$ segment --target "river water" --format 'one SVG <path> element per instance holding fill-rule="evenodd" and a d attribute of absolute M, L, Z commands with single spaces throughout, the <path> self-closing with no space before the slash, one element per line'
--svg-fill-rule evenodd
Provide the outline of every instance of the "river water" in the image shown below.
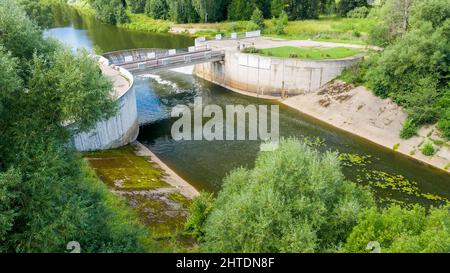
<path fill-rule="evenodd" d="M 228 105 L 270 104 L 269 102 L 243 96 L 182 71 L 176 70 L 163 72 L 136 78 L 135 86 L 141 127 L 138 139 L 155 153 L 169 166 L 183 178 L 200 190 L 220 191 L 222 178 L 231 170 L 238 167 L 252 167 L 261 143 L 254 141 L 174 141 L 171 137 L 171 126 L 174 120 L 170 118 L 170 112 L 173 106 L 180 104 L 192 106 L 195 97 L 202 97 L 204 104 Z M 358 137 L 329 126 L 317 120 L 280 105 L 280 134 L 284 137 L 295 137 L 307 142 L 321 151 L 338 151 L 344 160 L 343 172 L 348 179 L 371 187 L 380 201 L 400 203 L 420 203 L 427 206 L 441 204 L 450 201 L 450 175 L 403 156 Z M 57 9 L 55 15 L 55 23 L 53 28 L 46 31 L 44 35 L 53 37 L 74 48 L 85 48 L 98 52 L 107 52 L 116 50 L 136 48 L 184 48 L 193 44 L 193 39 L 187 36 L 145 33 L 121 29 L 113 26 L 103 24 L 90 17 L 80 15 L 77 11 L 69 9 Z"/>

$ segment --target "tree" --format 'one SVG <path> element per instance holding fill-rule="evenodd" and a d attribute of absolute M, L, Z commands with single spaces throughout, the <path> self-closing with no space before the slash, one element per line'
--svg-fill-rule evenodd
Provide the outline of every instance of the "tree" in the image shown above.
<path fill-rule="evenodd" d="M 130 20 L 126 14 L 124 2 L 125 3 L 127 2 L 120 0 L 89 0 L 91 5 L 95 12 L 97 18 L 102 21 L 110 24 L 125 23 Z"/>
<path fill-rule="evenodd" d="M 110 92 L 111 86 L 110 82 L 102 76 L 96 63 L 86 52 L 75 53 L 43 37 L 42 33 L 29 19 L 15 0 L 0 0 L 0 83 L 2 87 L 0 96 L 0 252 L 65 252 L 67 243 L 74 240 L 80 242 L 83 252 L 141 252 L 147 249 L 142 239 L 148 234 L 137 222 L 133 215 L 129 213 L 94 175 L 87 169 L 86 164 L 72 149 L 69 141 L 75 132 L 90 130 L 99 120 L 110 117 L 115 111 L 116 102 L 112 100 Z"/>
<path fill-rule="evenodd" d="M 196 10 L 199 15 L 201 22 L 216 22 L 221 21 L 227 18 L 228 16 L 227 12 L 227 8 L 231 0 L 192 0 L 194 6 Z"/>
<path fill-rule="evenodd" d="M 126 0 L 127 5 L 130 7 L 131 12 L 136 13 L 142 13 L 145 11 L 145 7 L 146 3 L 147 0 Z"/>
<path fill-rule="evenodd" d="M 155 19 L 169 19 L 169 6 L 167 0 L 147 0 L 145 8 L 145 13 L 149 16 Z"/>
<path fill-rule="evenodd" d="M 257 8 L 255 0 L 232 0 L 228 8 L 228 19 L 231 20 L 250 20 L 252 16 L 254 10 Z"/>
<path fill-rule="evenodd" d="M 337 7 L 338 15 L 342 17 L 346 17 L 348 12 L 358 7 L 367 6 L 367 0 L 339 0 Z M 393 0 L 395 1 L 397 0 Z"/>
<path fill-rule="evenodd" d="M 190 207 L 190 213 L 188 218 L 185 224 L 185 229 L 191 236 L 195 238 L 199 241 L 202 241 L 205 235 L 205 227 L 206 221 L 213 207 L 214 200 L 213 194 L 205 192 L 201 192 L 199 196 L 193 199 L 192 203 Z"/>
<path fill-rule="evenodd" d="M 20 0 L 19 2 L 28 15 L 35 23 L 41 27 L 46 28 L 50 26 L 53 22 L 53 17 L 51 8 L 50 4 L 37 0 Z"/>
<path fill-rule="evenodd" d="M 260 29 L 261 30 L 263 30 L 265 27 L 264 19 L 262 11 L 258 8 L 256 8 L 253 12 L 252 16 L 251 17 L 251 21 L 255 23 Z"/>
<path fill-rule="evenodd" d="M 277 151 L 260 153 L 257 158 L 254 169 L 238 169 L 230 173 L 224 180 L 223 189 L 219 194 L 206 223 L 203 249 L 207 251 L 220 252 L 313 252 L 336 251 L 345 240 L 356 223 L 359 212 L 374 205 L 370 192 L 346 181 L 340 169 L 340 163 L 335 153 L 328 153 L 322 155 L 294 139 L 283 140 Z"/>
<path fill-rule="evenodd" d="M 317 0 L 286 0 L 285 11 L 286 11 L 288 15 L 290 20 L 317 19 L 319 14 L 318 11 L 318 4 Z"/>
<path fill-rule="evenodd" d="M 428 214 L 424 208 L 417 205 L 411 209 L 407 209 L 396 206 L 392 206 L 387 209 L 378 210 L 375 208 L 370 209 L 359 215 L 358 226 L 355 226 L 344 247 L 345 251 L 350 252 L 368 252 L 366 248 L 369 242 L 375 241 L 380 244 L 382 252 L 405 253 L 429 253 L 433 252 L 442 253 L 446 253 L 450 252 L 450 211 L 448 207 L 440 208 L 432 208 Z"/>
<path fill-rule="evenodd" d="M 279 17 L 281 13 L 285 10 L 286 4 L 286 0 L 271 0 L 271 15 L 274 17 Z"/>
<path fill-rule="evenodd" d="M 448 68 L 450 64 L 449 56 L 450 52 L 450 19 L 450 8 L 448 8 L 449 0 L 426 0 L 414 2 L 410 10 L 408 30 L 403 34 L 402 19 L 394 20 L 393 28 L 388 24 L 386 30 L 392 40 L 383 44 L 388 45 L 384 51 L 370 60 L 370 65 L 364 78 L 375 94 L 384 97 L 390 97 L 396 102 L 405 108 L 409 115 L 408 122 L 406 122 L 402 131 L 402 137 L 410 137 L 414 135 L 414 130 L 420 125 L 427 123 L 435 123 L 441 118 L 445 121 L 445 111 L 448 107 L 448 100 L 445 99 L 448 92 Z M 387 13 L 385 22 L 391 22 L 393 14 Z M 436 13 L 430 14 L 435 9 Z M 391 3 L 387 1 L 385 5 Z"/>
<path fill-rule="evenodd" d="M 170 0 L 169 3 L 170 16 L 171 20 L 176 22 L 179 23 L 189 23 L 198 22 L 199 18 L 198 14 L 192 4 L 192 0 Z"/>

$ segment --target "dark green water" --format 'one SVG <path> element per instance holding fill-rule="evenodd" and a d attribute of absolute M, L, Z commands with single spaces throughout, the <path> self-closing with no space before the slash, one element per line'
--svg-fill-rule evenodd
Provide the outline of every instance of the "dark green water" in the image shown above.
<path fill-rule="evenodd" d="M 171 108 L 178 104 L 192 105 L 194 98 L 201 95 L 204 104 L 216 104 L 222 106 L 233 104 L 247 105 L 252 104 L 270 104 L 268 102 L 240 95 L 191 75 L 170 71 L 137 78 L 135 86 L 137 94 L 139 117 L 142 124 L 139 139 L 180 175 L 199 189 L 214 191 L 220 190 L 222 179 L 231 169 L 242 166 L 252 168 L 260 143 L 252 141 L 174 141 L 171 137 L 171 126 L 174 120 L 170 118 Z M 393 152 L 355 136 L 349 134 L 283 106 L 280 107 L 280 134 L 285 137 L 293 136 L 308 142 L 321 151 L 337 151 L 345 157 L 343 171 L 348 179 L 361 184 L 369 184 L 380 200 L 411 203 L 416 202 L 428 205 L 444 203 L 450 199 L 450 175 Z M 190 37 L 145 33 L 130 31 L 99 23 L 95 19 L 81 16 L 75 11 L 65 11 L 57 14 L 55 28 L 45 33 L 75 47 L 84 47 L 103 52 L 133 48 L 181 48 L 194 44 Z"/>

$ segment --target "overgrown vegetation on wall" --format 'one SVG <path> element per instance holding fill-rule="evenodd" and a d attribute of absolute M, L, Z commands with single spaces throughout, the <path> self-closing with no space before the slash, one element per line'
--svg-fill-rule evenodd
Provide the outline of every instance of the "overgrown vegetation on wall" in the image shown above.
<path fill-rule="evenodd" d="M 68 145 L 73 134 L 90 129 L 100 120 L 115 114 L 116 104 L 110 96 L 111 83 L 102 76 L 96 63 L 85 53 L 74 54 L 54 41 L 44 39 L 42 33 L 26 15 L 23 9 L 14 0 L 0 0 L 0 106 L 0 252 L 65 252 L 69 241 L 79 241 L 83 252 L 139 252 L 148 250 L 147 233 L 138 223 L 135 215 L 116 197 L 103 186 L 86 166 L 83 160 Z"/>

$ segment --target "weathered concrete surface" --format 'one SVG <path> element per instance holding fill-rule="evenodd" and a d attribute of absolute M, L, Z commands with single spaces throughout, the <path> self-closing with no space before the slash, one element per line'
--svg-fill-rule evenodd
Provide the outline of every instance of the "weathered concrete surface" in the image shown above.
<path fill-rule="evenodd" d="M 210 81 L 228 88 L 256 94 L 262 96 L 268 95 L 275 96 L 286 96 L 310 93 L 316 90 L 341 74 L 344 69 L 361 60 L 363 57 L 352 57 L 334 60 L 306 60 L 268 57 L 241 53 L 237 48 L 237 41 L 233 40 L 227 40 L 225 41 L 208 41 L 207 45 L 213 48 L 220 48 L 225 50 L 225 60 L 221 62 L 208 63 L 196 65 L 194 71 L 196 75 Z M 328 47 L 346 46 L 351 47 L 362 47 L 355 45 L 347 45 L 328 43 L 321 43 L 309 41 L 275 41 L 264 38 L 256 38 L 254 39 L 246 39 L 245 42 L 254 44 L 258 48 L 264 48 L 289 45 L 294 46 L 311 46 L 319 44 Z"/>
<path fill-rule="evenodd" d="M 76 135 L 73 139 L 73 146 L 79 151 L 89 151 L 109 149 L 120 147 L 128 144 L 136 140 L 139 132 L 138 116 L 137 111 L 135 91 L 133 87 L 134 79 L 130 73 L 124 69 L 120 68 L 113 68 L 109 66 L 107 62 L 100 62 L 99 65 L 102 70 L 103 74 L 111 80 L 113 84 L 113 95 L 118 101 L 119 109 L 116 115 L 105 121 L 98 122 L 95 128 L 89 132 Z"/>

